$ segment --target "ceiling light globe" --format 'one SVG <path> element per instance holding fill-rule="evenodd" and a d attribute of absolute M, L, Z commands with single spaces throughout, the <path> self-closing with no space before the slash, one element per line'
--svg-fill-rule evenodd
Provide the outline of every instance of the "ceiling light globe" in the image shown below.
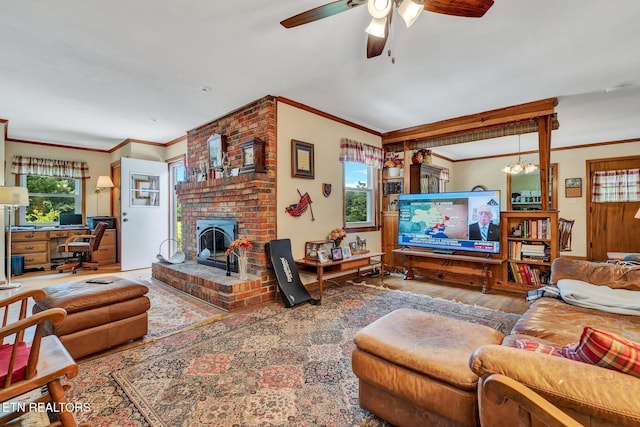
<path fill-rule="evenodd" d="M 535 165 L 531 163 L 529 163 L 525 166 L 524 171 L 525 169 L 525 173 L 530 173 L 538 169 L 539 168 Z"/>
<path fill-rule="evenodd" d="M 408 29 L 416 20 L 417 20 L 421 13 L 424 9 L 423 0 L 403 0 L 398 8 L 398 12 L 404 21 Z"/>
<path fill-rule="evenodd" d="M 368 10 L 370 14 L 373 18 L 384 18 L 388 15 L 391 10 L 392 6 L 392 0 L 368 0 Z"/>
<path fill-rule="evenodd" d="M 518 174 L 518 173 L 522 172 L 523 168 L 521 164 L 519 163 L 518 163 L 512 167 L 512 173 Z"/>
<path fill-rule="evenodd" d="M 372 18 L 371 22 L 365 30 L 365 32 L 375 37 L 382 38 L 386 38 L 387 24 L 387 19 L 383 18 L 382 19 Z"/>

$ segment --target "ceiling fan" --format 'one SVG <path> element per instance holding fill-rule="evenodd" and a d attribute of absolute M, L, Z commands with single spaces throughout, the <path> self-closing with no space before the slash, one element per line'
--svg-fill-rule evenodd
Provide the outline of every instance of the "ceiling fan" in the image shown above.
<path fill-rule="evenodd" d="M 493 4 L 495 0 L 338 0 L 298 14 L 280 22 L 285 28 L 291 28 L 329 17 L 367 3 L 369 12 L 373 18 L 366 30 L 368 34 L 367 49 L 367 59 L 380 55 L 383 51 L 387 40 L 394 4 L 398 13 L 409 27 L 413 24 L 423 10 L 444 14 L 463 17 L 482 17 Z"/>

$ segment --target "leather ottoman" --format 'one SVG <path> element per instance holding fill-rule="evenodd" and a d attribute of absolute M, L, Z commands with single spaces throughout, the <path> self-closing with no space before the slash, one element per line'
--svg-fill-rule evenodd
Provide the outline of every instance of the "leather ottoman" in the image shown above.
<path fill-rule="evenodd" d="M 145 336 L 148 331 L 148 321 L 147 312 L 150 307 L 150 302 L 147 296 L 148 288 L 134 279 L 111 276 L 87 281 L 83 280 L 45 287 L 46 298 L 36 301 L 33 311 L 34 314 L 55 307 L 67 310 L 67 317 L 59 326 L 45 325 L 45 334 L 49 335 L 53 334 L 57 335 L 74 360 Z"/>
<path fill-rule="evenodd" d="M 469 368 L 469 359 L 474 350 L 485 344 L 500 344 L 503 334 L 489 327 L 442 317 L 411 309 L 399 309 L 375 321 L 358 332 L 355 337 L 356 348 L 352 355 L 352 368 L 359 381 L 359 405 L 364 409 L 397 426 L 413 427 L 422 425 L 437 426 L 479 426 L 477 391 L 478 378 Z"/>

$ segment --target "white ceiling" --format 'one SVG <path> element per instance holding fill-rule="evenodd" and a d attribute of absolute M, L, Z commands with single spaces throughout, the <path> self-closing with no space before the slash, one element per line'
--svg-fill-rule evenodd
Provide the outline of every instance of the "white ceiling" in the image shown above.
<path fill-rule="evenodd" d="M 329 1 L 325 0 L 243 0 L 239 1 L 199 0 L 5 0 L 0 11 L 0 118 L 9 120 L 8 138 L 109 150 L 127 138 L 164 143 L 179 137 L 185 132 L 266 95 L 283 96 L 378 131 L 383 132 L 557 96 L 560 129 L 552 133 L 552 148 L 640 137 L 640 30 L 640 2 L 636 0 L 595 1 L 591 0 L 498 0 L 482 19 L 461 18 L 425 12 L 409 30 L 395 18 L 389 42 L 396 64 L 385 54 L 369 60 L 365 56 L 368 14 L 365 6 L 296 28 L 284 29 L 279 21 Z M 517 136 L 486 142 L 437 148 L 437 152 L 455 160 L 516 151 Z M 535 134 L 522 137 L 522 151 L 538 148 Z M 208 93 L 198 89 L 204 86 L 212 88 Z"/>

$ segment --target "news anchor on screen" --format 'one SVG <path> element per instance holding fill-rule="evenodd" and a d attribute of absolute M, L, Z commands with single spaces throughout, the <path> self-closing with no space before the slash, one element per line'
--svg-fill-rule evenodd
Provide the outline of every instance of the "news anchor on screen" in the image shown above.
<path fill-rule="evenodd" d="M 497 225 L 491 222 L 493 214 L 491 208 L 487 205 L 482 205 L 477 208 L 478 222 L 469 225 L 469 240 L 488 241 L 499 241 L 500 237 L 500 227 Z"/>

